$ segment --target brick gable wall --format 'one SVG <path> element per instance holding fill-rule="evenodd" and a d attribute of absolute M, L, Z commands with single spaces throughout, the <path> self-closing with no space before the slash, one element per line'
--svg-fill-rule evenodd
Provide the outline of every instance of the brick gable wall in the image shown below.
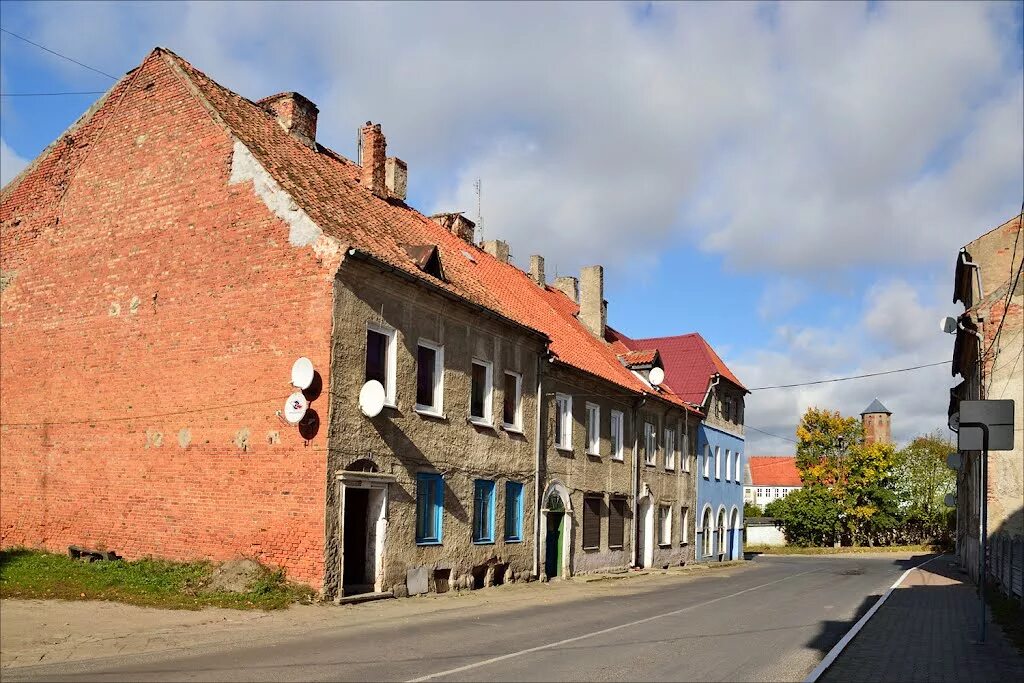
<path fill-rule="evenodd" d="M 289 227 L 270 213 L 248 183 L 229 184 L 234 140 L 213 119 L 157 51 L 110 92 L 95 115 L 73 130 L 4 194 L 0 208 L 2 278 L 0 356 L 3 391 L 0 395 L 0 544 L 63 550 L 70 544 L 111 548 L 129 558 L 152 555 L 176 559 L 251 557 L 286 570 L 290 577 L 319 587 L 323 577 L 327 423 L 333 276 L 340 258 L 289 244 Z M 311 404 L 320 413 L 321 429 L 309 442 L 275 416 L 289 392 L 290 365 L 301 354 L 310 357 L 323 377 L 324 392 Z"/>

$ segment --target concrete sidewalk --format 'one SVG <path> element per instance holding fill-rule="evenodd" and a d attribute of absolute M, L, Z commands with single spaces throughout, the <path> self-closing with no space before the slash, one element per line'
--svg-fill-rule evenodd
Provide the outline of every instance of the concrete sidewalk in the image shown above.
<path fill-rule="evenodd" d="M 818 680 L 829 683 L 856 681 L 874 682 L 883 681 L 1002 681 L 1024 680 L 1024 658 L 990 618 L 987 629 L 987 643 L 978 643 L 980 605 L 975 586 L 954 567 L 952 556 L 942 556 L 922 568 L 913 570 Z"/>

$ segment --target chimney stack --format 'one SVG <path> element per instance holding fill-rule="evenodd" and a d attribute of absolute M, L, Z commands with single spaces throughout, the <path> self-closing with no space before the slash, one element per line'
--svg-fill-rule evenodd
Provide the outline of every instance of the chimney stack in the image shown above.
<path fill-rule="evenodd" d="M 384 198 L 388 197 L 385 174 L 386 158 L 386 141 L 380 125 L 367 121 L 361 130 L 361 148 L 360 161 L 362 168 L 361 182 L 364 187 L 379 197 Z"/>
<path fill-rule="evenodd" d="M 571 300 L 575 303 L 578 303 L 579 299 L 578 282 L 577 278 L 570 276 L 560 276 L 555 279 L 553 286 L 561 291 Z"/>
<path fill-rule="evenodd" d="M 385 161 L 385 185 L 389 197 L 400 200 L 404 202 L 406 198 L 407 188 L 407 164 L 403 160 L 393 157 L 388 157 Z"/>
<path fill-rule="evenodd" d="M 606 324 L 606 304 L 603 294 L 603 266 L 598 265 L 581 268 L 580 281 L 579 319 L 596 338 L 604 339 Z"/>
<path fill-rule="evenodd" d="M 458 212 L 437 213 L 429 217 L 434 221 L 464 241 L 472 244 L 474 240 L 475 230 L 475 223 L 468 219 Z"/>
<path fill-rule="evenodd" d="M 530 268 L 529 275 L 534 282 L 541 287 L 546 287 L 546 280 L 544 266 L 544 258 L 540 255 L 531 255 L 530 260 Z"/>
<path fill-rule="evenodd" d="M 277 121 L 281 127 L 306 145 L 315 149 L 316 132 L 318 113 L 318 108 L 313 102 L 296 92 L 285 92 L 259 100 L 259 104 L 265 109 L 275 115 Z"/>
<path fill-rule="evenodd" d="M 507 242 L 500 240 L 491 240 L 483 242 L 483 250 L 494 257 L 498 260 L 505 263 L 509 263 L 509 246 Z"/>

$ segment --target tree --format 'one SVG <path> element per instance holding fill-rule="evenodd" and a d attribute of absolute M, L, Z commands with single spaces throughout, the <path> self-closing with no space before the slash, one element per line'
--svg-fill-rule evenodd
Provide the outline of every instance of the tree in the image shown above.
<path fill-rule="evenodd" d="M 946 456 L 957 449 L 941 430 L 918 436 L 897 455 L 895 486 L 904 518 L 905 534 L 912 540 L 919 542 L 925 539 L 944 540 L 950 535 L 949 516 L 944 501 L 945 495 L 954 491 L 956 480 L 955 472 L 946 466 Z"/>
<path fill-rule="evenodd" d="M 750 502 L 744 502 L 744 508 L 743 515 L 745 519 L 753 517 L 762 517 L 763 511 L 760 506 Z"/>
<path fill-rule="evenodd" d="M 819 546 L 831 544 L 839 531 L 839 507 L 833 494 L 825 485 L 813 484 L 791 492 L 786 496 L 769 504 L 772 516 L 780 521 L 789 544 L 801 546 Z"/>
<path fill-rule="evenodd" d="M 804 485 L 821 484 L 827 486 L 833 485 L 840 479 L 843 459 L 850 448 L 861 442 L 863 433 L 860 422 L 855 418 L 843 418 L 839 412 L 811 407 L 805 412 L 797 429 L 798 442 L 796 452 L 796 465 L 801 474 L 801 479 Z"/>

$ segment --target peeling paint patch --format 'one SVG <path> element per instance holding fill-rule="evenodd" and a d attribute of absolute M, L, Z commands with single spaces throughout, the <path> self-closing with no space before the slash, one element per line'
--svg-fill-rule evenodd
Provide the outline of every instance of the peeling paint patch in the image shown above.
<path fill-rule="evenodd" d="M 178 436 L 178 440 L 179 446 L 183 449 L 187 448 L 191 442 L 191 434 L 190 429 L 184 428 L 179 431 Z"/>
<path fill-rule="evenodd" d="M 121 311 L 121 305 L 117 302 L 111 302 L 110 307 L 109 305 L 108 312 L 109 316 L 114 317 L 118 316 Z"/>
<path fill-rule="evenodd" d="M 2 293 L 13 281 L 15 277 L 16 273 L 15 271 L 4 271 L 0 270 L 0 293 Z"/>
<path fill-rule="evenodd" d="M 235 139 L 229 184 L 235 184 L 251 181 L 255 193 L 263 202 L 268 209 L 289 226 L 289 243 L 294 246 L 308 246 L 314 244 L 323 234 L 322 230 L 294 201 L 290 195 L 281 188 L 241 141 Z"/>
<path fill-rule="evenodd" d="M 154 448 L 161 447 L 163 442 L 163 435 L 161 432 L 153 430 L 147 430 L 145 448 Z"/>
<path fill-rule="evenodd" d="M 280 444 L 280 433 L 277 431 L 267 431 L 267 443 L 271 445 Z"/>
<path fill-rule="evenodd" d="M 250 430 L 246 426 L 237 431 L 233 442 L 237 447 L 243 451 L 247 451 L 250 443 Z"/>
<path fill-rule="evenodd" d="M 137 314 L 141 301 L 138 296 L 133 296 L 129 304 L 129 313 L 133 315 Z"/>

